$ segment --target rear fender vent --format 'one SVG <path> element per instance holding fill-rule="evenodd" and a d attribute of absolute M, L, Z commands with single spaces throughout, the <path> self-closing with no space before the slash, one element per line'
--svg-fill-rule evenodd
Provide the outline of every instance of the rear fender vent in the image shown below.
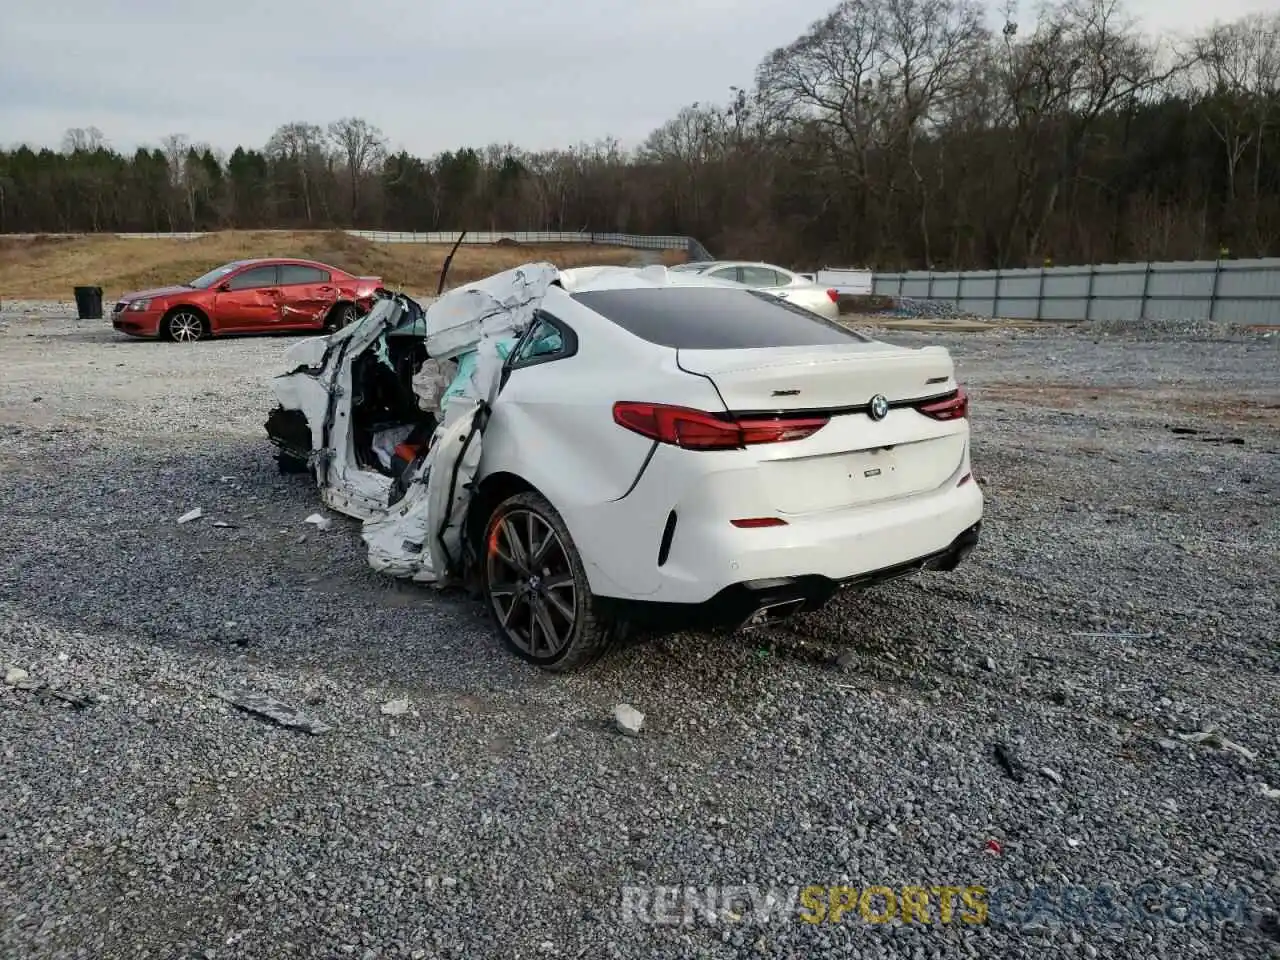
<path fill-rule="evenodd" d="M 658 557 L 658 567 L 663 566 L 668 560 L 676 527 L 677 519 L 677 515 L 675 511 L 671 511 L 668 516 L 662 535 Z"/>

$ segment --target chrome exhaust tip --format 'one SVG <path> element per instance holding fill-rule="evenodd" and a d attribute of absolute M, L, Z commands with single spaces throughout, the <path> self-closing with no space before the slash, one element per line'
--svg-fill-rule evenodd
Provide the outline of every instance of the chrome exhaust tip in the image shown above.
<path fill-rule="evenodd" d="M 788 618 L 798 611 L 805 603 L 805 598 L 801 597 L 761 605 L 738 628 L 742 630 L 749 630 L 770 626 Z"/>

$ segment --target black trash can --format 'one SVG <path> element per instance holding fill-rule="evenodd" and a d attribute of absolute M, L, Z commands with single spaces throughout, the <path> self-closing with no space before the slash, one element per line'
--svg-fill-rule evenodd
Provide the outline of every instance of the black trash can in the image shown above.
<path fill-rule="evenodd" d="M 79 319 L 103 319 L 103 288 L 95 286 L 76 286 L 74 290 L 77 309 Z"/>

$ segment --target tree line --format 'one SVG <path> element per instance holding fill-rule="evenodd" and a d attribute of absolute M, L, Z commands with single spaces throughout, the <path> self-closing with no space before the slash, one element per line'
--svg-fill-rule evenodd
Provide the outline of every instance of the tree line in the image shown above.
<path fill-rule="evenodd" d="M 732 88 L 725 104 L 689 104 L 631 151 L 612 139 L 535 153 L 510 144 L 467 147 L 427 157 L 388 151 L 383 133 L 362 118 L 284 124 L 262 147 L 237 146 L 228 153 L 178 134 L 128 157 L 111 148 L 96 128 L 69 130 L 61 149 L 20 147 L 0 153 L 0 232 L 142 231 L 353 227 L 394 230 L 588 230 L 691 235 L 721 256 L 757 257 L 795 265 L 835 264 L 960 269 L 1059 263 L 1270 255 L 1280 251 L 1280 13 L 1247 17 L 1185 38 L 1150 36 L 1137 30 L 1118 0 L 1058 0 L 1043 8 L 1030 30 L 1019 30 L 1007 10 L 1003 30 L 989 29 L 987 10 L 971 0 L 844 0 L 798 38 L 766 55 L 749 87 Z"/>

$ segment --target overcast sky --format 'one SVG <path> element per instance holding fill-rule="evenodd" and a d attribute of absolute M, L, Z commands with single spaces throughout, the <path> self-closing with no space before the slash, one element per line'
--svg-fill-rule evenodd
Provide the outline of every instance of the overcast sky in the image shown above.
<path fill-rule="evenodd" d="M 382 129 L 392 144 L 424 155 L 465 145 L 511 142 L 534 150 L 613 135 L 631 147 L 687 102 L 725 100 L 730 85 L 749 86 L 757 63 L 773 48 L 790 42 L 836 0 L 280 0 L 231 0 L 195 5 L 188 0 L 0 0 L 0 143 L 59 145 L 66 128 L 97 126 L 116 149 L 130 150 L 175 132 L 217 146 L 262 145 L 278 125 L 299 119 L 322 124 L 342 116 L 362 116 Z M 1150 30 L 1181 31 L 1275 7 L 1277 0 L 1130 0 L 1129 8 Z"/>

